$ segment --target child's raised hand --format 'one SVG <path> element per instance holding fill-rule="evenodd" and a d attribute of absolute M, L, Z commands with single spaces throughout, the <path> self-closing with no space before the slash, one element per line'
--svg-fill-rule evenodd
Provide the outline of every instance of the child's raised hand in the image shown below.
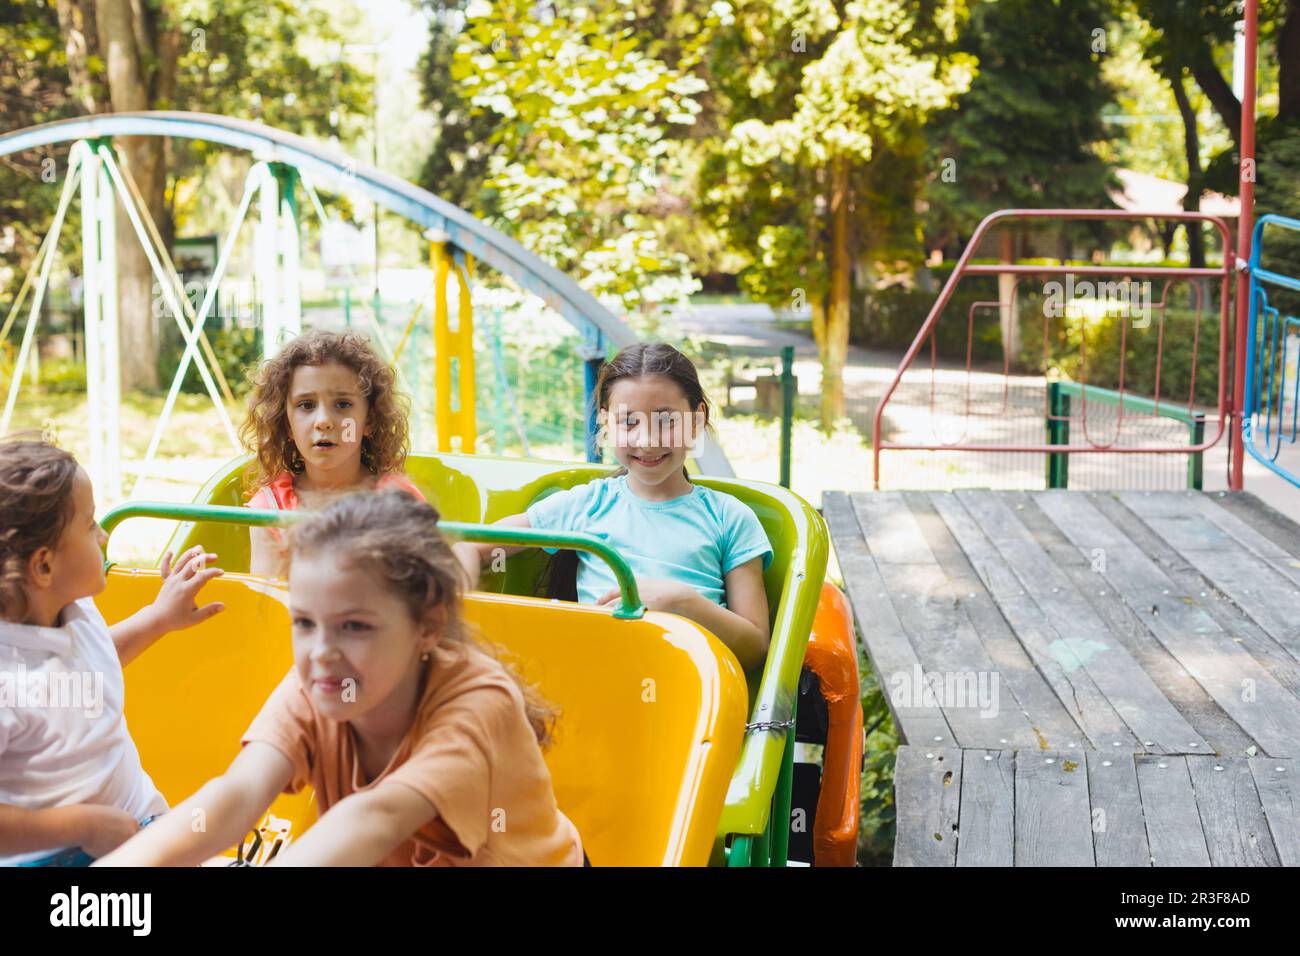
<path fill-rule="evenodd" d="M 203 546 L 196 546 L 185 552 L 173 568 L 171 551 L 164 554 L 161 565 L 162 586 L 153 607 L 161 631 L 184 629 L 204 621 L 225 609 L 222 601 L 199 607 L 195 605 L 195 597 L 203 585 L 225 572 L 217 567 L 207 567 L 207 562 L 217 557 L 216 553 L 205 553 Z"/>
<path fill-rule="evenodd" d="M 111 806 L 87 804 L 77 807 L 78 827 L 82 834 L 79 843 L 82 850 L 91 857 L 97 859 L 115 850 L 138 832 L 139 824 L 131 814 Z"/>
<path fill-rule="evenodd" d="M 679 614 L 683 614 L 683 610 L 698 593 L 687 585 L 665 579 L 646 578 L 637 580 L 638 591 L 642 602 L 647 609 Z M 618 588 L 614 588 L 601 597 L 596 603 L 601 606 L 615 604 L 621 599 L 621 593 Z"/>

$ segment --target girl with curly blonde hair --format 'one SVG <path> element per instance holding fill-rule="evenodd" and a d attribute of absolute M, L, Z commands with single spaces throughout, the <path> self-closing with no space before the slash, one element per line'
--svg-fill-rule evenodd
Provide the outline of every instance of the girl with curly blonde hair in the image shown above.
<path fill-rule="evenodd" d="M 341 333 L 315 330 L 295 338 L 260 367 L 249 402 L 249 413 L 242 430 L 243 442 L 257 457 L 245 478 L 249 507 L 285 510 L 321 506 L 339 495 L 354 490 L 396 488 L 424 501 L 418 489 L 402 474 L 409 447 L 407 400 L 396 391 L 394 371 L 362 336 L 350 331 Z M 251 528 L 251 573 L 278 576 L 285 565 L 282 535 L 277 529 Z"/>

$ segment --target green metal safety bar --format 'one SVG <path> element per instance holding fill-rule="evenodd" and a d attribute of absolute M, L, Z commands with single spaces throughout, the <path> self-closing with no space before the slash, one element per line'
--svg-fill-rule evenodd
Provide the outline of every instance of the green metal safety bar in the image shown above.
<path fill-rule="evenodd" d="M 1139 414 L 1168 418 L 1185 424 L 1188 428 L 1191 446 L 1204 443 L 1205 415 L 1199 412 L 1190 412 L 1170 404 L 1162 404 L 1147 398 L 1074 382 L 1059 381 L 1048 383 L 1048 417 L 1046 422 L 1048 443 L 1054 445 L 1070 445 L 1070 416 L 1073 397 L 1081 397 L 1087 401 L 1130 409 Z M 1062 453 L 1047 455 L 1047 487 L 1053 489 L 1068 488 L 1069 454 Z M 1187 472 L 1187 488 L 1201 491 L 1203 483 L 1203 452 L 1189 453 Z"/>
<path fill-rule="evenodd" d="M 440 521 L 439 528 L 444 534 L 461 540 L 509 546 L 548 547 L 585 551 L 598 555 L 608 564 L 619 584 L 621 603 L 612 616 L 619 619 L 640 619 L 645 612 L 633 572 L 623 557 L 604 541 L 591 535 L 576 532 L 560 533 L 473 523 Z M 281 526 L 307 517 L 311 512 L 157 502 L 127 503 L 111 510 L 100 523 L 108 536 L 126 519 L 146 517 L 182 521 L 197 521 L 258 527 Z"/>

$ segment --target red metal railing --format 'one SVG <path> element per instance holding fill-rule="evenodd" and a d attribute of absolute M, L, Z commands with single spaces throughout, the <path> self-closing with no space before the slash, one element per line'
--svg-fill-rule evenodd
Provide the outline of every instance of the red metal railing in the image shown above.
<path fill-rule="evenodd" d="M 990 214 L 979 224 L 882 396 L 872 425 L 874 486 L 880 488 L 880 455 L 883 450 L 998 452 L 1053 454 L 1102 453 L 1188 455 L 1214 446 L 1223 435 L 1231 407 L 1229 392 L 1229 355 L 1233 339 L 1229 322 L 1229 293 L 1234 261 L 1228 227 L 1221 218 L 1194 212 L 1138 212 L 1123 210 L 1051 210 L 1003 210 Z M 883 441 L 882 426 L 887 406 L 927 339 L 931 345 L 931 415 L 935 414 L 938 321 L 964 276 L 1016 276 L 1008 301 L 1016 302 L 1020 284 L 1027 278 L 1063 277 L 1069 286 L 1076 279 L 1125 276 L 1128 283 L 1136 279 L 1165 279 L 1159 302 L 1151 302 L 1151 311 L 1159 315 L 1154 358 L 1155 403 L 1158 410 L 1165 343 L 1164 328 L 1171 286 L 1189 279 L 1196 308 L 1191 357 L 1191 382 L 1185 410 L 1192 412 L 1195 401 L 1196 370 L 1201 348 L 1202 281 L 1219 281 L 1219 321 L 1217 411 L 1213 434 L 1200 444 L 1121 444 L 1124 404 L 1119 402 L 1119 421 L 1111 425 L 1114 435 L 1094 440 L 1088 432 L 1086 390 L 1074 433 L 1083 436 L 1083 443 L 1069 444 L 964 441 L 970 428 L 954 441 Z M 970 264 L 971 257 L 995 226 L 1028 220 L 1041 222 L 1073 220 L 1165 221 L 1210 224 L 1219 233 L 1222 266 L 1196 268 L 1122 264 L 1104 265 Z M 1003 301 L 973 302 L 967 316 L 965 415 L 972 417 L 970 391 L 975 312 L 980 308 L 1003 308 Z M 1120 323 L 1118 390 L 1123 396 L 1130 317 Z M 1013 357 L 1004 347 L 1002 413 L 1007 414 Z M 1043 309 L 1043 374 L 1051 362 L 1049 342 L 1053 341 L 1047 308 Z M 1087 334 L 1079 335 L 1079 369 L 1087 371 Z M 1019 315 L 1012 314 L 1009 321 L 1019 322 Z"/>

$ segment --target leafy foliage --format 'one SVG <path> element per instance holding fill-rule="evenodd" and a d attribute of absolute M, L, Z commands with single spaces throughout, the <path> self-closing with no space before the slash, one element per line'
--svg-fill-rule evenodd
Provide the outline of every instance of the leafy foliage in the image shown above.
<path fill-rule="evenodd" d="M 1110 167 L 1097 155 L 1097 147 L 1110 137 L 1100 117 L 1115 95 L 1102 76 L 1102 54 L 1092 49 L 1102 40 L 1109 13 L 1107 0 L 1003 0 L 977 5 L 959 43 L 962 49 L 979 60 L 979 75 L 951 110 L 939 115 L 929 132 L 933 144 L 931 168 L 939 169 L 947 158 L 955 161 L 952 176 L 935 175 L 926 191 L 929 208 L 927 231 L 938 245 L 950 245 L 958 237 L 969 235 L 984 216 L 999 208 L 1092 208 L 1108 206 L 1107 190 L 1112 184 Z"/>
<path fill-rule="evenodd" d="M 621 25 L 628 5 L 619 1 L 594 12 L 582 6 L 559 8 L 539 20 L 528 0 L 493 3 L 477 0 L 465 8 L 465 25 L 452 58 L 451 73 L 473 115 L 490 118 L 489 153 L 479 209 L 490 212 L 496 225 L 623 312 L 646 312 L 655 305 L 678 302 L 698 287 L 685 256 L 663 249 L 655 225 L 663 183 L 679 165 L 668 128 L 693 124 L 700 108 L 693 97 L 704 84 L 648 55 L 633 29 Z"/>
<path fill-rule="evenodd" d="M 854 231 L 859 257 L 870 260 L 919 259 L 920 249 L 915 200 L 924 176 L 924 121 L 969 85 L 974 63 L 970 57 L 943 52 L 962 13 L 959 5 L 907 3 L 885 0 L 846 4 L 842 14 L 827 0 L 774 5 L 755 0 L 736 4 L 734 18 L 720 29 L 713 47 L 714 72 L 726 97 L 728 128 L 702 171 L 703 211 L 749 262 L 740 276 L 741 287 L 759 301 L 787 307 L 798 288 L 806 302 L 820 303 L 829 292 L 829 164 L 840 156 L 851 161 Z"/>

